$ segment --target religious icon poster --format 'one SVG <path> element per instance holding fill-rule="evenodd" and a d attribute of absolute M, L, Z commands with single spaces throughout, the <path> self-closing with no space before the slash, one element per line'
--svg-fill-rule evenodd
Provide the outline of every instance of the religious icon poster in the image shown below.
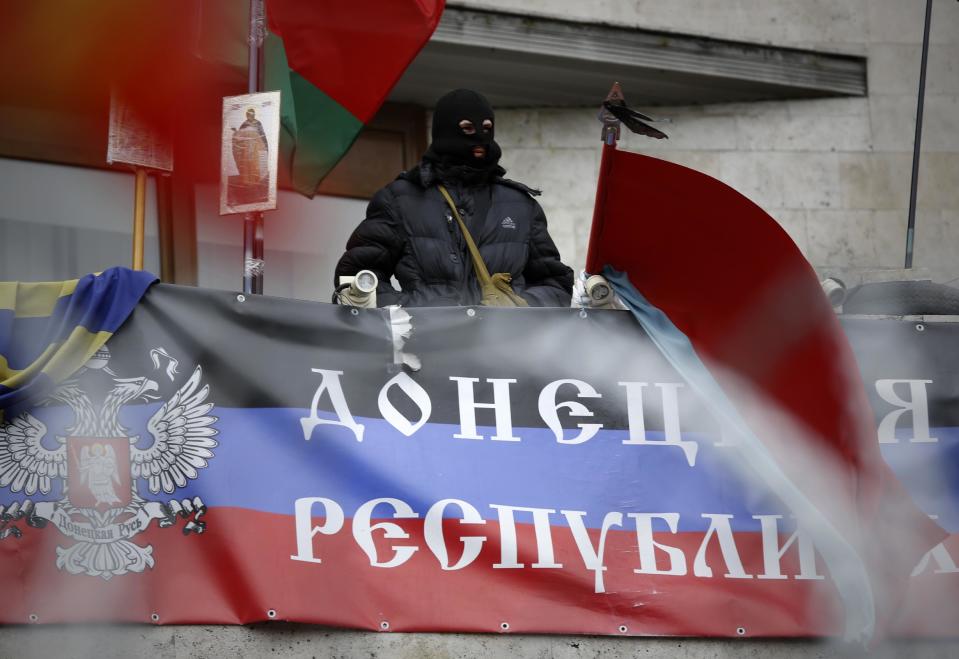
<path fill-rule="evenodd" d="M 220 215 L 276 209 L 279 128 L 280 112 L 280 91 L 224 97 L 221 139 Z"/>

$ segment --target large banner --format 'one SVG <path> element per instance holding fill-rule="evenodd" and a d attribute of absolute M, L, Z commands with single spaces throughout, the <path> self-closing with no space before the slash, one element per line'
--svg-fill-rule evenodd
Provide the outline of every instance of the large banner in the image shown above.
<path fill-rule="evenodd" d="M 579 633 L 620 635 L 763 636 L 837 635 L 842 632 L 844 608 L 811 541 L 776 497 L 736 467 L 716 424 L 626 311 L 468 308 L 365 310 L 156 284 L 107 346 L 41 405 L 0 425 L 0 622 L 133 621 L 164 623 L 240 623 L 276 619 L 379 630 Z M 882 453 L 920 506 L 951 534 L 959 528 L 959 324 L 856 319 L 844 322 L 874 407 Z M 912 634 L 955 634 L 959 544 L 954 535 L 918 563 L 894 630 Z"/>

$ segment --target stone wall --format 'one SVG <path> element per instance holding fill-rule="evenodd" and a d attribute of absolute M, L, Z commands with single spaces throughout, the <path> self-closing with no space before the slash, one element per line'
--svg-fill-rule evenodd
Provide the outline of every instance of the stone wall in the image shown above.
<path fill-rule="evenodd" d="M 636 0 L 473 0 L 459 5 L 541 15 L 860 55 L 868 60 L 868 93 L 866 97 L 681 107 L 651 108 L 652 114 L 672 120 L 663 127 L 671 139 L 659 142 L 629 134 L 620 145 L 695 168 L 717 177 L 751 198 L 777 219 L 822 275 L 842 275 L 848 283 L 900 275 L 903 266 L 924 10 L 923 0 Z M 498 114 L 497 137 L 504 149 L 503 163 L 513 177 L 544 190 L 543 203 L 564 259 L 578 269 L 583 266 L 598 167 L 599 131 L 595 107 L 576 109 L 501 110 Z M 959 51 L 959 4 L 952 0 L 934 1 L 919 185 L 914 272 L 942 283 L 959 278 Z M 627 100 L 642 109 L 642 90 L 626 90 Z"/>
<path fill-rule="evenodd" d="M 867 651 L 859 645 L 817 640 L 638 638 L 541 635 L 402 633 L 343 630 L 278 622 L 245 626 L 164 626 L 142 625 L 108 626 L 11 626 L 0 629 L 0 657 L 7 659 L 129 659 L 139 657 L 154 659 L 262 659 L 270 657 L 289 659 L 507 659 L 634 659 L 638 657 L 649 659 L 763 659 L 769 657 L 784 659 L 856 659 L 867 656 L 871 659 L 950 659 L 956 656 L 956 641 L 887 641 Z"/>

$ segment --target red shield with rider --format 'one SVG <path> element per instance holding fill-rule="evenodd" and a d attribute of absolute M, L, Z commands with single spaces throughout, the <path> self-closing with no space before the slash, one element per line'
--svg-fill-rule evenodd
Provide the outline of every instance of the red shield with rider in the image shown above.
<path fill-rule="evenodd" d="M 112 438 L 69 437 L 67 441 L 68 455 L 67 484 L 69 500 L 74 507 L 101 510 L 126 507 L 132 500 L 132 492 L 129 437 Z"/>

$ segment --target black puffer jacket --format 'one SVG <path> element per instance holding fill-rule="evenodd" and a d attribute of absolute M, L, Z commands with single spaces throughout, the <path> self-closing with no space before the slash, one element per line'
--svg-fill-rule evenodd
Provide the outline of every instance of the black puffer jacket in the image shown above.
<path fill-rule="evenodd" d="M 377 292 L 377 305 L 400 304 L 406 306 L 449 306 L 478 304 L 481 296 L 469 253 L 459 228 L 439 190 L 431 164 L 425 162 L 377 192 L 368 206 L 366 219 L 354 231 L 336 268 L 335 281 L 366 268 L 376 273 L 380 282 Z M 560 261 L 558 250 L 548 233 L 545 215 L 532 196 L 538 193 L 517 182 L 496 177 L 490 184 L 473 187 L 447 185 L 491 274 L 511 273 L 513 289 L 533 306 L 569 306 L 573 281 L 573 271 Z M 402 289 L 399 293 L 389 283 L 394 274 Z"/>

